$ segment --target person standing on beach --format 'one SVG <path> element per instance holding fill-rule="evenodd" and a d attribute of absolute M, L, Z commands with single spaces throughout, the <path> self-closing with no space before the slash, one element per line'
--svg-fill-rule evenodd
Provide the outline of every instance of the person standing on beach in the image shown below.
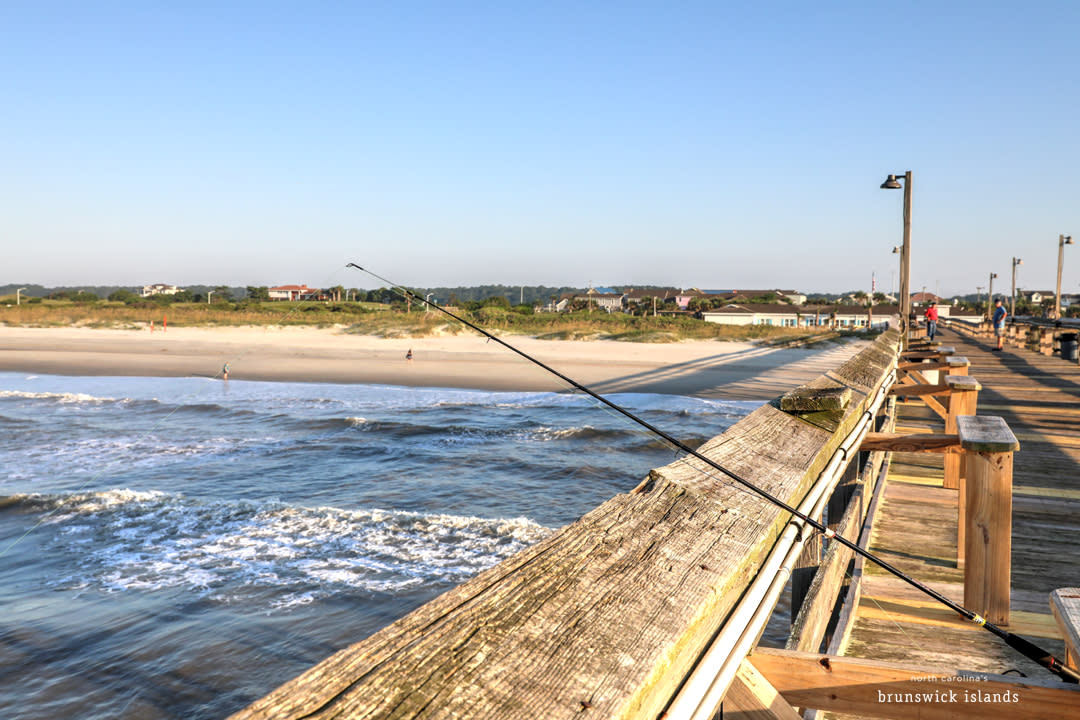
<path fill-rule="evenodd" d="M 405 358 L 409 363 L 411 363 L 413 359 L 413 354 L 411 348 L 407 351 Z"/>
<path fill-rule="evenodd" d="M 927 332 L 930 341 L 933 341 L 937 331 L 937 327 L 939 316 L 936 302 L 932 301 L 924 314 L 927 321 Z"/>
<path fill-rule="evenodd" d="M 1005 320 L 1008 313 L 1004 306 L 1001 298 L 995 299 L 995 309 L 993 313 L 992 320 L 994 330 L 997 340 L 997 344 L 996 351 L 1002 351 L 1003 347 L 1003 338 L 1005 326 Z"/>
<path fill-rule="evenodd" d="M 229 372 L 229 363 L 225 361 L 222 371 L 222 380 L 228 380 Z"/>

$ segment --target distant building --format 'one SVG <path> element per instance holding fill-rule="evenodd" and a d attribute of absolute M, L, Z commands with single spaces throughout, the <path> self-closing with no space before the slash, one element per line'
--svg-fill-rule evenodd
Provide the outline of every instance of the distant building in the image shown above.
<path fill-rule="evenodd" d="M 592 307 L 603 310 L 607 312 L 620 312 L 623 310 L 625 294 L 606 288 L 597 289 L 591 288 L 584 294 L 575 295 L 574 299 L 580 301 L 584 301 Z"/>
<path fill-rule="evenodd" d="M 268 288 L 268 296 L 271 301 L 283 301 L 316 300 L 326 299 L 327 296 L 325 292 L 316 288 L 310 288 L 305 285 L 285 285 Z"/>
<path fill-rule="evenodd" d="M 911 303 L 914 305 L 925 305 L 931 302 L 936 302 L 940 305 L 942 302 L 942 298 L 932 293 L 922 292 L 911 294 Z"/>
<path fill-rule="evenodd" d="M 755 304 L 734 304 L 701 313 L 703 319 L 708 322 L 731 325 L 767 325 L 798 328 L 820 327 L 853 328 L 867 327 L 871 323 L 878 328 L 889 321 L 890 316 L 899 312 L 895 305 L 882 305 L 871 308 L 861 305 L 799 305 L 753 303 Z"/>
<path fill-rule="evenodd" d="M 181 288 L 172 285 L 162 284 L 154 284 L 152 285 L 143 286 L 141 294 L 142 297 L 149 297 L 157 295 L 174 295 L 181 292 Z"/>

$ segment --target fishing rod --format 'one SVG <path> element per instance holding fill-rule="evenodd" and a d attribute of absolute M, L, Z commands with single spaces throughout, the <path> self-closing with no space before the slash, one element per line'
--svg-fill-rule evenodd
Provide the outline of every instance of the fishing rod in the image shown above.
<path fill-rule="evenodd" d="M 1052 654 L 1027 640 L 988 621 L 980 615 L 955 602 L 846 538 L 762 488 L 693 449 L 673 436 L 598 393 L 549 366 L 470 321 L 357 264 L 350 262 L 345 266 L 354 268 L 386 284 L 400 293 L 440 312 L 470 328 L 541 368 L 664 440 L 672 446 L 706 464 L 755 494 L 795 517 L 830 539 L 837 542 L 946 606 L 963 617 L 997 636 L 1014 649 L 1068 683 L 1080 684 L 1080 673 L 1066 666 Z"/>

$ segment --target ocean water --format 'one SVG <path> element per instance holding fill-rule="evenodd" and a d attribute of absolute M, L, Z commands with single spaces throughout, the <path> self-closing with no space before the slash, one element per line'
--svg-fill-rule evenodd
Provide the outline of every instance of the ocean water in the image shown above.
<path fill-rule="evenodd" d="M 589 398 L 571 393 L 516 393 L 381 386 L 220 381 L 201 378 L 63 377 L 0 372 L 0 716 L 7 718 L 224 718 L 334 652 L 370 634 L 446 590 L 553 532 L 675 458 L 671 450 Z M 760 404 L 663 395 L 621 394 L 610 398 L 693 446 L 720 433 Z"/>

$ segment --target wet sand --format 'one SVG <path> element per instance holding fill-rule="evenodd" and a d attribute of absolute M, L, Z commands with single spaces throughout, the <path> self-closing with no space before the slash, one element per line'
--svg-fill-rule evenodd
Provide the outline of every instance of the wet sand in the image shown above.
<path fill-rule="evenodd" d="M 0 327 L 0 371 L 66 375 L 219 377 L 226 361 L 230 366 L 230 381 L 248 380 L 378 384 L 530 391 L 554 391 L 566 388 L 560 380 L 507 349 L 478 335 L 388 339 L 310 327 L 170 328 L 166 331 L 71 328 L 30 328 Z M 507 334 L 506 342 L 597 392 L 646 392 L 766 401 L 823 373 L 856 352 L 861 343 L 829 344 L 813 349 L 777 349 L 744 342 L 697 341 L 657 344 L 604 341 L 551 341 Z M 411 348 L 413 361 L 404 359 Z"/>

